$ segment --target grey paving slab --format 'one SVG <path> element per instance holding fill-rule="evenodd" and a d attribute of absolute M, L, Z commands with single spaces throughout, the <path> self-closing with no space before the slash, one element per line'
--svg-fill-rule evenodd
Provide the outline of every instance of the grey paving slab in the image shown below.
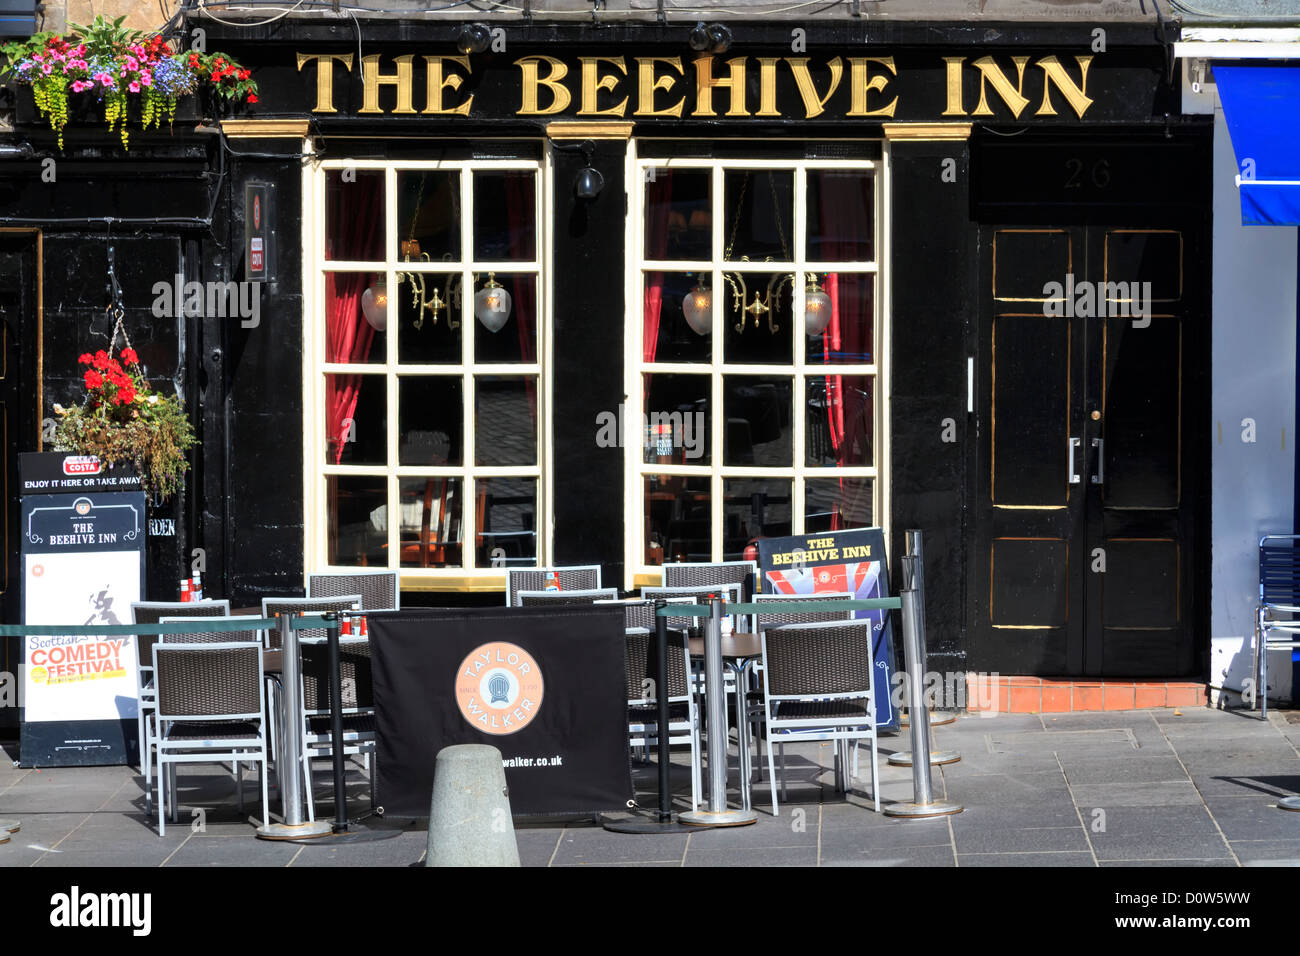
<path fill-rule="evenodd" d="M 1075 803 L 1081 808 L 1140 807 L 1185 805 L 1196 806 L 1202 803 L 1202 797 L 1190 779 L 1169 781 L 1121 783 L 1081 784 L 1072 787 Z"/>
<path fill-rule="evenodd" d="M 1061 754 L 1060 759 L 1071 787 L 1091 784 L 1184 781 L 1189 779 L 1186 771 L 1175 756 L 1134 756 L 1120 760 L 1110 758 Z"/>
<path fill-rule="evenodd" d="M 816 846 L 818 841 L 819 815 L 817 809 L 809 809 L 805 814 L 785 813 L 775 818 L 760 813 L 756 823 L 748 826 L 705 829 L 691 835 L 689 850 L 745 848 L 776 848 Z"/>
<path fill-rule="evenodd" d="M 618 834 L 599 829 L 570 829 L 563 831 L 553 858 L 553 863 L 607 863 L 681 859 L 686 850 L 689 834 Z"/>
<path fill-rule="evenodd" d="M 60 852 L 43 854 L 34 865 L 43 867 L 158 867 L 178 847 L 154 842 L 139 841 L 135 843 L 117 845 L 114 849 L 76 848 L 60 847 Z"/>
<path fill-rule="evenodd" d="M 1125 867 L 1144 868 L 1210 868 L 1235 867 L 1236 863 L 1230 857 L 1226 858 L 1170 858 L 1119 860 L 1099 860 L 1099 866 L 1107 868 Z"/>
<path fill-rule="evenodd" d="M 963 759 L 955 763 L 933 768 L 932 772 L 936 774 L 941 772 L 944 777 L 961 777 L 992 774 L 1049 772 L 1059 771 L 1056 755 L 1051 750 L 1024 754 L 992 754 L 973 747 L 956 748 Z"/>
<path fill-rule="evenodd" d="M 163 864 L 168 867 L 213 866 L 235 866 L 282 867 L 290 864 L 304 848 L 296 844 L 259 840 L 250 834 L 247 839 L 232 838 L 226 839 L 188 840 Z"/>
<path fill-rule="evenodd" d="M 1230 840 L 1230 845 L 1243 866 L 1254 865 L 1300 866 L 1300 839 L 1286 839 L 1282 840 Z"/>
<path fill-rule="evenodd" d="M 1077 823 L 1072 827 L 1049 828 L 990 828 L 982 827 L 954 828 L 955 843 L 958 853 L 1002 853 L 1056 851 L 1074 851 L 1087 852 L 1089 848 L 1087 837 L 1082 827 Z"/>
<path fill-rule="evenodd" d="M 919 847 L 865 848 L 823 847 L 820 860 L 822 866 L 924 867 L 952 867 L 956 865 L 952 848 L 948 846 L 925 846 Z"/>
<path fill-rule="evenodd" d="M 991 853 L 958 853 L 958 867 L 964 867 L 1091 867 L 1095 868 L 1097 864 L 1090 852 L 1063 851 L 1059 852 Z"/>
<path fill-rule="evenodd" d="M 1218 773 L 1194 773 L 1191 777 L 1193 783 L 1204 798 L 1260 795 L 1275 798 L 1300 794 L 1300 775 L 1281 775 L 1273 773 L 1227 775 Z"/>
<path fill-rule="evenodd" d="M 936 846 L 951 847 L 952 839 L 945 819 L 908 821 L 896 820 L 892 826 L 878 828 L 822 828 L 820 835 L 820 844 L 824 852 L 831 850 L 885 850 Z"/>
<path fill-rule="evenodd" d="M 991 732 L 986 735 L 988 749 L 994 754 L 1017 755 L 1036 753 L 1065 753 L 1111 759 L 1128 755 L 1139 749 L 1137 739 L 1128 727 L 1088 730 L 1021 732 Z"/>
<path fill-rule="evenodd" d="M 1118 807 L 1105 811 L 1104 830 L 1096 831 L 1090 821 L 1088 836 L 1099 860 L 1142 859 L 1206 859 L 1230 856 L 1227 845 L 1205 807 L 1177 806 L 1158 807 Z"/>
<path fill-rule="evenodd" d="M 688 867 L 715 866 L 774 867 L 815 867 L 818 863 L 818 850 L 814 847 L 774 848 L 690 849 L 685 858 L 684 865 Z"/>
<path fill-rule="evenodd" d="M 1081 825 L 1078 809 L 1068 799 L 1050 804 L 1029 804 L 1019 807 L 993 806 L 962 802 L 964 812 L 945 818 L 950 821 L 954 832 L 981 829 L 1009 829 L 1029 827 L 1068 827 Z"/>
<path fill-rule="evenodd" d="M 1031 805 L 1067 805 L 1071 803 L 1068 786 L 1060 770 L 1037 773 L 970 776 L 962 778 L 945 779 L 945 794 L 966 806 L 978 806 L 1019 807 Z"/>
<path fill-rule="evenodd" d="M 293 858 L 291 867 L 331 867 L 364 866 L 409 867 L 419 863 L 426 849 L 426 834 L 422 832 L 404 833 L 376 842 L 337 846 L 315 846 L 309 843 L 304 844 L 304 851 Z"/>
<path fill-rule="evenodd" d="M 869 799 L 855 797 L 848 801 L 822 804 L 820 817 L 822 830 L 847 828 L 864 829 L 896 828 L 906 823 L 914 823 L 920 826 L 927 826 L 934 822 L 926 820 L 905 821 L 887 816 L 884 812 L 876 813 Z M 882 802 L 882 811 L 889 806 L 889 802 Z M 906 799 L 911 800 L 910 791 Z"/>
<path fill-rule="evenodd" d="M 1228 840 L 1300 839 L 1300 814 L 1281 810 L 1276 807 L 1276 801 L 1265 798 L 1226 798 L 1206 801 L 1210 813 Z"/>

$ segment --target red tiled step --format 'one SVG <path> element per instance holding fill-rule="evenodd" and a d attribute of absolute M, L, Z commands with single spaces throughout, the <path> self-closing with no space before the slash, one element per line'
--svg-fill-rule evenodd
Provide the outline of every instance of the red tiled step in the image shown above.
<path fill-rule="evenodd" d="M 998 675 L 972 675 L 967 680 L 967 710 L 1009 713 L 1062 713 L 1092 711 L 1125 711 L 1139 709 L 1206 706 L 1208 697 L 1208 686 L 1200 682 L 1151 680 L 1080 680 Z"/>

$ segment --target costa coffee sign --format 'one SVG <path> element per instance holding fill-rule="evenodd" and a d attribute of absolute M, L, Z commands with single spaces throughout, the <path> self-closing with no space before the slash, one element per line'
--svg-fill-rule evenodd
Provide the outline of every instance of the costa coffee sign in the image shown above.
<path fill-rule="evenodd" d="M 56 452 L 20 454 L 20 483 L 23 494 L 100 491 L 135 491 L 141 488 L 140 477 L 132 466 L 124 463 L 110 464 L 93 455 Z"/>
<path fill-rule="evenodd" d="M 63 459 L 62 470 L 65 475 L 95 475 L 100 473 L 102 469 L 101 461 L 95 456 L 68 456 Z"/>

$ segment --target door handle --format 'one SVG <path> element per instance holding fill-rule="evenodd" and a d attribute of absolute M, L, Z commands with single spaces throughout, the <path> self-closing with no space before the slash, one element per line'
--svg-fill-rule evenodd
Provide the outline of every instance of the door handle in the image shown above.
<path fill-rule="evenodd" d="M 1091 443 L 1093 448 L 1097 449 L 1097 466 L 1096 473 L 1091 476 L 1091 483 L 1100 485 L 1104 483 L 1104 439 L 1100 438 L 1094 438 Z"/>
<path fill-rule="evenodd" d="M 1081 483 L 1082 479 L 1076 470 L 1075 457 L 1076 449 L 1081 445 L 1082 439 L 1080 438 L 1072 437 L 1067 439 L 1068 451 L 1067 482 L 1071 484 Z"/>

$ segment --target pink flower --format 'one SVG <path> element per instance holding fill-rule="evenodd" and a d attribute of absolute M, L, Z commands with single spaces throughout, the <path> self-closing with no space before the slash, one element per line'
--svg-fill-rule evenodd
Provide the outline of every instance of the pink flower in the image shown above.
<path fill-rule="evenodd" d="M 86 52 L 86 46 L 83 44 L 77 46 L 73 52 L 80 57 L 84 56 Z"/>
<path fill-rule="evenodd" d="M 152 86 L 152 74 L 148 71 L 142 71 L 140 78 L 140 82 L 145 86 Z"/>
<path fill-rule="evenodd" d="M 140 91 L 141 86 L 138 81 L 132 81 L 128 88 L 130 92 L 137 93 Z"/>
<path fill-rule="evenodd" d="M 104 87 L 111 88 L 114 84 L 114 80 L 109 74 L 102 72 L 93 77 Z"/>
<path fill-rule="evenodd" d="M 126 67 L 128 70 L 135 71 L 139 69 L 139 62 L 135 57 L 129 56 L 126 59 Z"/>
<path fill-rule="evenodd" d="M 47 75 L 51 73 L 53 68 L 51 64 L 47 63 L 42 65 L 42 72 Z"/>
<path fill-rule="evenodd" d="M 77 80 L 72 83 L 72 88 L 74 92 L 80 92 L 93 87 L 93 81 Z"/>

